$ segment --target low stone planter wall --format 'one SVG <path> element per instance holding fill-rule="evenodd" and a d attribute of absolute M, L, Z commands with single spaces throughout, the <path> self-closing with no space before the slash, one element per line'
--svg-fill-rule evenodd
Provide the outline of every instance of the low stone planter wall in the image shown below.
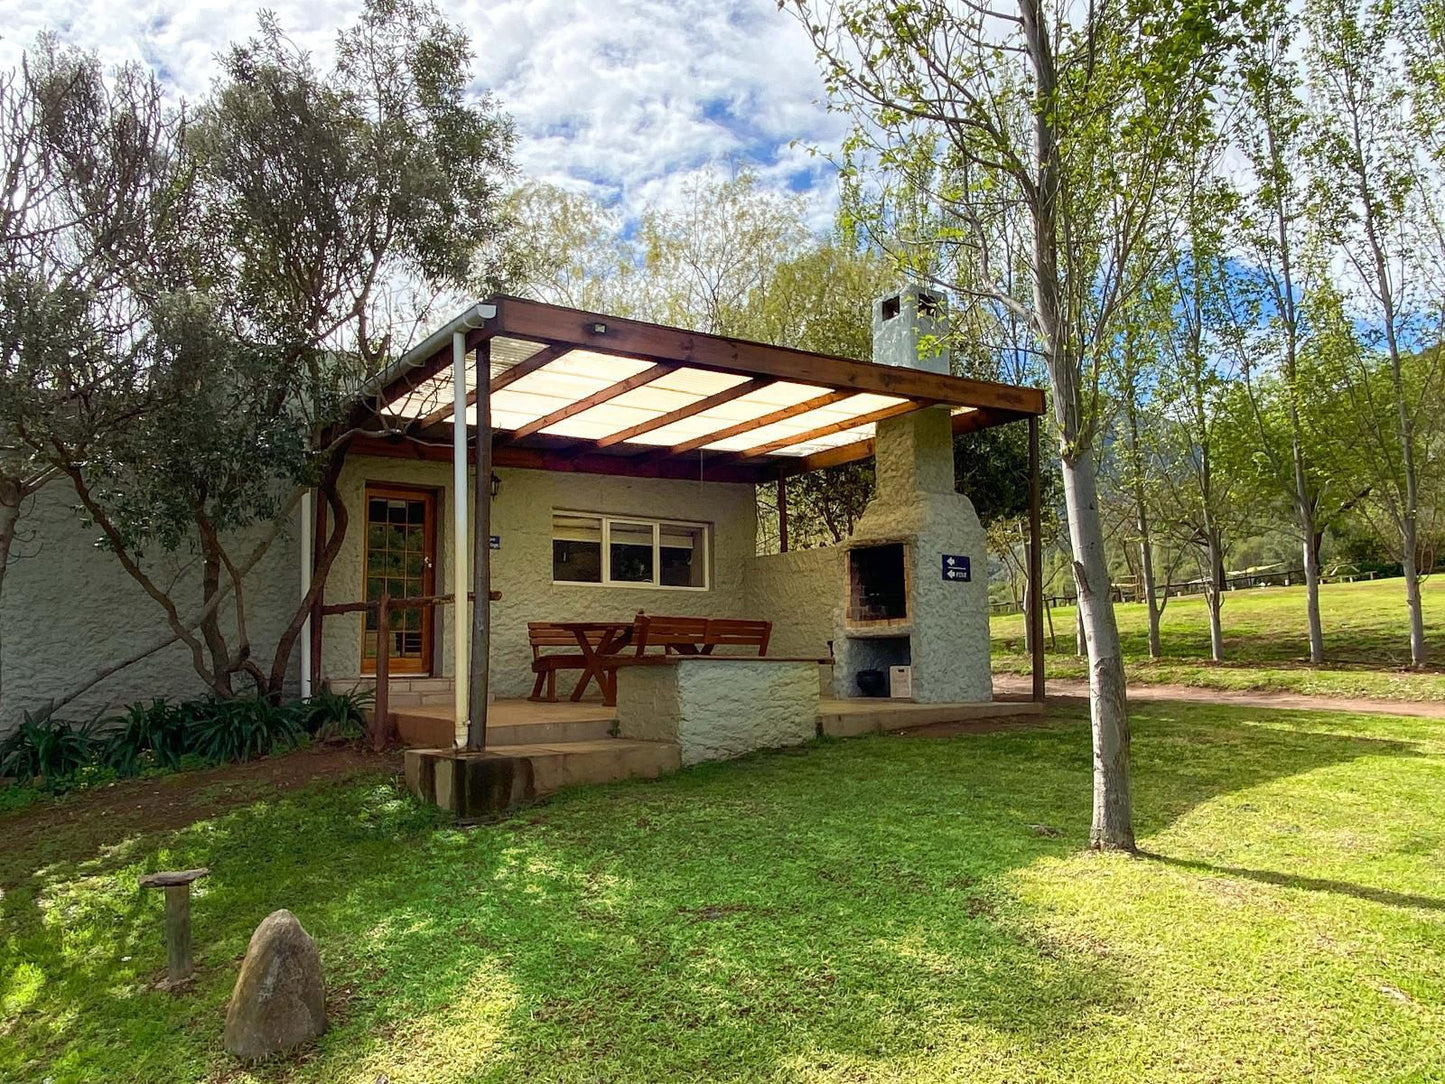
<path fill-rule="evenodd" d="M 670 656 L 618 668 L 617 722 L 621 737 L 678 743 L 684 765 L 739 756 L 754 750 L 801 744 L 816 737 L 820 696 L 817 659 Z"/>

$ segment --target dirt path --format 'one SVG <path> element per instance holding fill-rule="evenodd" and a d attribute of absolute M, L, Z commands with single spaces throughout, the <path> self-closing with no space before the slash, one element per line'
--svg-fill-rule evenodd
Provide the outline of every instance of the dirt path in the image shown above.
<path fill-rule="evenodd" d="M 1338 697 L 1284 693 L 1226 690 L 1171 684 L 1130 683 L 1129 698 L 1133 701 L 1192 701 L 1274 709 L 1333 711 L 1445 719 L 1445 702 L 1412 701 Z M 1070 702 L 1087 701 L 1088 683 L 1075 679 L 1052 679 L 1047 683 L 1048 697 L 1051 701 Z M 1032 680 L 1025 675 L 994 674 L 995 694 L 1011 696 L 1028 696 Z"/>
<path fill-rule="evenodd" d="M 365 770 L 396 771 L 400 766 L 400 757 L 393 754 L 372 754 L 350 746 L 335 748 L 320 746 L 278 756 L 199 771 L 181 772 L 151 779 L 127 780 L 0 816 L 0 837 L 5 841 L 0 863 L 0 888 L 27 874 L 35 861 L 75 860 L 92 853 L 99 842 L 157 829 L 177 829 L 229 809 L 331 777 L 341 777 Z"/>

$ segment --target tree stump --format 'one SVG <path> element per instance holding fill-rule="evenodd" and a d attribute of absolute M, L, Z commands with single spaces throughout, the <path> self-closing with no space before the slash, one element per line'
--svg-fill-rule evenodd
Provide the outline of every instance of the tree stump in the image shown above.
<path fill-rule="evenodd" d="M 167 986 L 174 988 L 187 982 L 194 973 L 191 944 L 190 906 L 190 887 L 193 882 L 210 874 L 208 868 L 163 872 L 143 875 L 138 881 L 142 889 L 165 889 L 165 931 L 167 954 Z"/>

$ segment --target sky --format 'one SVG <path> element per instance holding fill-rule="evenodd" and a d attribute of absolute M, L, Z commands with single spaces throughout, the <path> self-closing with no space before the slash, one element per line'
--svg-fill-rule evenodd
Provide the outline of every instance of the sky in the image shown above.
<path fill-rule="evenodd" d="M 834 149 L 844 133 L 844 120 L 822 106 L 823 88 L 811 47 L 798 23 L 767 0 L 466 0 L 439 5 L 472 39 L 477 92 L 490 89 L 518 125 L 517 165 L 527 176 L 587 193 L 631 219 L 647 204 L 670 205 L 699 170 L 748 165 L 768 187 L 805 195 L 814 227 L 825 229 L 836 204 L 837 184 L 829 166 L 807 148 Z M 149 65 L 174 95 L 194 100 L 204 94 L 216 70 L 215 53 L 254 32 L 256 5 L 209 0 L 0 0 L 0 66 L 11 68 L 39 32 L 52 29 L 65 42 L 96 52 L 109 65 L 138 59 Z M 336 29 L 351 21 L 359 5 L 345 0 L 267 0 L 291 40 L 320 57 L 329 53 Z"/>

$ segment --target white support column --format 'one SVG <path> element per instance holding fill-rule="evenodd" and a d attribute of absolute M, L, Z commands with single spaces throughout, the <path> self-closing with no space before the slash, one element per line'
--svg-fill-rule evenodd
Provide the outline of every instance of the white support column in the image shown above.
<path fill-rule="evenodd" d="M 312 494 L 309 489 L 302 493 L 299 510 L 300 524 L 300 598 L 305 599 L 311 588 L 312 580 L 312 537 L 313 527 Z M 308 607 L 308 613 L 302 628 L 298 642 L 300 646 L 300 696 L 304 699 L 312 696 L 311 647 L 311 615 Z"/>
<path fill-rule="evenodd" d="M 469 584 L 468 563 L 470 540 L 468 528 L 466 338 L 465 331 L 453 331 L 453 473 L 452 504 L 454 527 L 450 588 L 454 596 L 453 608 L 454 744 L 455 748 L 465 748 L 468 734 L 469 672 L 469 641 L 470 619 L 467 598 Z"/>

